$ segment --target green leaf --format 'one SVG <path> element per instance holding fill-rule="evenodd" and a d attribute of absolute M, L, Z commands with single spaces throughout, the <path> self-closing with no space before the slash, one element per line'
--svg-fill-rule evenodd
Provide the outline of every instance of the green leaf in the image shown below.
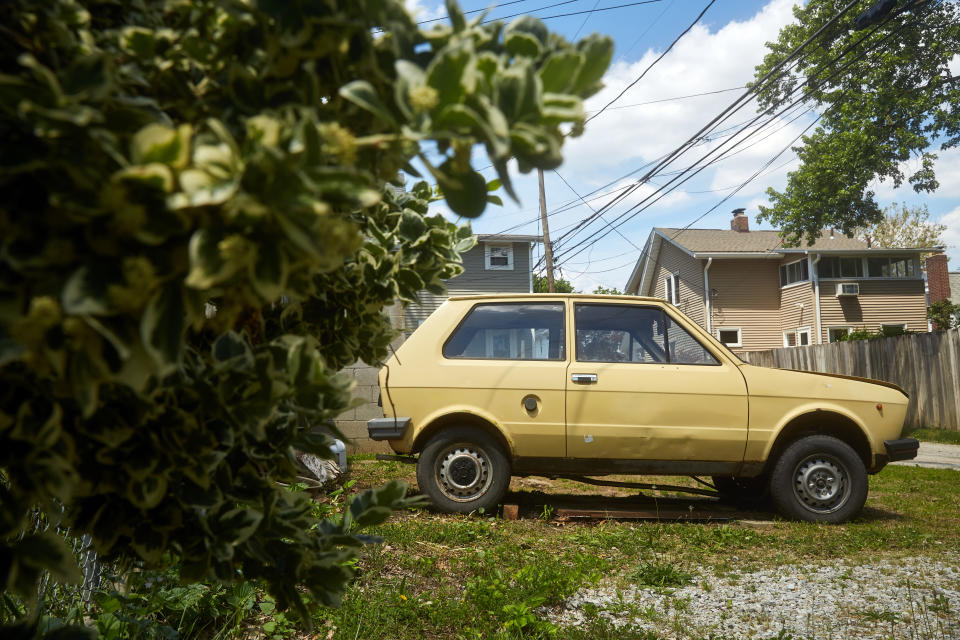
<path fill-rule="evenodd" d="M 147 351 L 154 360 L 162 377 L 176 370 L 180 363 L 184 347 L 183 338 L 186 327 L 186 312 L 179 283 L 171 282 L 157 291 L 148 304 L 142 316 L 140 327 L 141 338 Z"/>
<path fill-rule="evenodd" d="M 442 190 L 446 200 L 453 212 L 464 217 L 473 218 L 477 217 L 483 213 L 486 203 L 486 182 L 483 175 L 471 169 L 461 173 L 456 171 L 454 161 L 448 160 L 437 169 L 437 176 L 438 184 Z"/>
<path fill-rule="evenodd" d="M 562 94 L 543 93 L 543 105 L 541 111 L 544 121 L 549 124 L 558 124 L 566 122 L 576 122 L 584 120 L 586 118 L 582 102 L 579 97 Z"/>
<path fill-rule="evenodd" d="M 375 115 L 387 123 L 395 126 L 397 124 L 395 119 L 390 113 L 381 101 L 377 93 L 372 84 L 364 80 L 356 80 L 341 87 L 339 91 L 340 96 Z"/>
<path fill-rule="evenodd" d="M 285 253 L 281 247 L 281 243 L 272 241 L 258 243 L 256 260 L 251 265 L 251 280 L 254 288 L 265 301 L 272 302 L 278 299 L 286 288 L 289 269 L 289 263 Z"/>
<path fill-rule="evenodd" d="M 609 66 L 613 53 L 614 47 L 613 40 L 593 34 L 578 43 L 578 50 L 582 53 L 583 63 L 572 84 L 572 92 L 584 99 L 594 94 L 602 88 L 601 79 Z"/>
<path fill-rule="evenodd" d="M 63 288 L 61 302 L 64 312 L 70 315 L 104 315 L 109 313 L 110 307 L 107 291 L 107 283 L 104 278 L 93 274 L 85 265 L 75 271 L 68 279 Z"/>
<path fill-rule="evenodd" d="M 577 76 L 584 62 L 584 55 L 575 51 L 562 51 L 551 54 L 539 69 L 538 74 L 541 79 L 544 92 L 561 93 L 566 93 Z"/>
<path fill-rule="evenodd" d="M 532 58 L 536 58 L 540 55 L 542 48 L 539 40 L 533 35 L 520 31 L 515 31 L 506 33 L 505 40 L 505 46 L 512 56 L 524 56 Z"/>
<path fill-rule="evenodd" d="M 142 27 L 128 26 L 121 29 L 121 46 L 129 53 L 136 57 L 146 60 L 152 58 L 154 55 L 156 40 L 155 35 L 153 31 Z"/>
<path fill-rule="evenodd" d="M 168 165 L 178 169 L 186 167 L 190 158 L 190 141 L 192 133 L 192 127 L 186 123 L 175 129 L 159 124 L 150 124 L 138 131 L 133 137 L 131 143 L 131 158 L 135 164 L 142 164 L 158 163 Z"/>
<path fill-rule="evenodd" d="M 185 281 L 186 286 L 196 289 L 208 289 L 229 278 L 236 272 L 240 265 L 226 261 L 221 253 L 220 244 L 224 239 L 221 235 L 206 229 L 198 229 L 191 237 L 189 245 L 190 271 Z"/>
<path fill-rule="evenodd" d="M 438 126 L 467 129 L 473 134 L 483 138 L 490 146 L 495 157 L 501 156 L 509 152 L 509 143 L 505 137 L 497 135 L 492 128 L 476 111 L 465 105 L 455 104 L 444 108 L 437 117 L 436 122 Z"/>
<path fill-rule="evenodd" d="M 460 48 L 445 48 L 435 57 L 427 68 L 426 73 L 427 84 L 437 90 L 440 104 L 456 104 L 462 101 L 468 90 L 472 90 L 476 79 L 472 51 L 465 47 Z"/>

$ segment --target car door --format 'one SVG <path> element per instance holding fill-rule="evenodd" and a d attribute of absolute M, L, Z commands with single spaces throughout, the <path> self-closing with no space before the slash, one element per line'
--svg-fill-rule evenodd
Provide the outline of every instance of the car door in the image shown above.
<path fill-rule="evenodd" d="M 739 368 L 718 350 L 708 349 L 678 320 L 656 304 L 610 303 L 575 303 L 572 310 L 573 350 L 566 380 L 567 455 L 574 458 L 741 462 L 747 437 L 747 390 Z"/>
<path fill-rule="evenodd" d="M 443 392 L 451 395 L 454 409 L 477 414 L 500 424 L 512 442 L 515 455 L 519 457 L 561 457 L 565 455 L 565 378 L 567 367 L 566 306 L 564 301 L 555 299 L 535 302 L 484 302 L 473 305 L 443 345 L 443 366 L 432 369 L 430 375 L 437 376 L 430 387 L 433 393 Z"/>

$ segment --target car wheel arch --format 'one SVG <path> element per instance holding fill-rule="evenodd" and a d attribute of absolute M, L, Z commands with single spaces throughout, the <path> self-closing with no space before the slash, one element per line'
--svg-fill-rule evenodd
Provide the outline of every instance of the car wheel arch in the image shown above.
<path fill-rule="evenodd" d="M 512 443 L 500 427 L 495 424 L 492 420 L 474 413 L 460 411 L 446 414 L 436 417 L 424 426 L 416 436 L 412 446 L 412 453 L 420 453 L 434 435 L 446 428 L 457 426 L 467 426 L 476 428 L 495 438 L 509 458 L 513 458 L 514 448 Z"/>
<path fill-rule="evenodd" d="M 862 460 L 866 468 L 870 469 L 874 466 L 870 441 L 864 429 L 852 417 L 836 411 L 819 409 L 797 415 L 788 420 L 779 431 L 766 457 L 765 471 L 769 471 L 786 448 L 792 443 L 804 437 L 812 435 L 825 435 L 834 437 L 850 446 Z"/>

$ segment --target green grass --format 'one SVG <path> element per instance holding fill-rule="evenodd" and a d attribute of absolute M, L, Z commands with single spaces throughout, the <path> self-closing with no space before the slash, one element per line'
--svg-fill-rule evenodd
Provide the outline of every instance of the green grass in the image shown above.
<path fill-rule="evenodd" d="M 960 430 L 935 429 L 931 428 L 919 428 L 904 435 L 915 438 L 921 441 L 939 443 L 960 445 Z"/>
<path fill-rule="evenodd" d="M 333 638 L 403 639 L 478 638 L 631 638 L 653 640 L 659 637 L 640 627 L 616 626 L 601 612 L 585 609 L 586 621 L 572 627 L 556 628 L 546 613 L 560 610 L 566 598 L 583 588 L 602 584 L 624 590 L 635 587 L 652 588 L 664 593 L 707 576 L 772 567 L 780 564 L 848 561 L 893 562 L 908 556 L 935 556 L 960 547 L 960 514 L 956 508 L 957 472 L 897 466 L 871 477 L 870 498 L 860 518 L 838 527 L 783 521 L 770 513 L 768 525 L 637 522 L 565 522 L 543 517 L 539 508 L 527 518 L 509 522 L 489 515 L 453 516 L 422 510 L 398 514 L 372 532 L 384 538 L 384 544 L 367 548 L 359 564 L 360 573 L 339 609 L 320 608 L 315 623 L 325 629 L 336 628 Z M 400 476 L 414 482 L 413 466 L 364 460 L 353 466 L 350 476 L 357 481 L 355 490 Z M 890 625 L 883 612 L 862 611 L 862 623 Z M 570 493 L 568 484 L 558 483 L 544 489 L 546 502 L 556 505 L 550 494 Z M 632 619 L 654 618 L 661 612 L 631 611 Z M 696 638 L 679 632 L 667 637 Z"/>

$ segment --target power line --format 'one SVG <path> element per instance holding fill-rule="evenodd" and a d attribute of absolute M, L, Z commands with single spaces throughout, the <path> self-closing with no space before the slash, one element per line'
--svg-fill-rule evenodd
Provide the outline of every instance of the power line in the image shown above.
<path fill-rule="evenodd" d="M 625 58 L 643 38 L 659 21 L 674 4 L 675 0 L 671 0 L 671 1 L 647 27 L 621 56 Z"/>
<path fill-rule="evenodd" d="M 662 194 L 653 201 L 631 215 L 626 216 L 643 205 L 658 193 L 671 184 L 676 181 L 679 177 L 675 178 L 659 189 L 626 211 L 617 218 L 614 225 L 608 225 L 606 226 L 616 227 L 622 225 L 630 219 L 661 199 L 670 192 L 674 190 L 708 166 L 720 160 L 723 156 L 714 159 L 708 164 L 701 167 L 695 172 Z M 785 112 L 804 100 L 814 91 L 825 84 L 831 79 L 848 68 L 856 61 L 863 58 L 873 49 L 877 47 L 901 30 L 907 25 L 901 25 L 898 29 L 894 30 L 879 41 L 869 46 L 866 50 L 822 81 L 804 93 L 804 95 L 773 116 L 772 120 L 777 118 Z M 880 25 L 873 31 L 845 48 L 842 52 L 832 59 L 828 64 L 832 64 L 841 58 L 871 35 Z M 595 232 L 588 238 L 579 242 L 573 248 L 589 243 L 591 244 L 601 239 L 607 235 L 609 231 L 604 232 L 602 229 Z M 692 165 L 680 173 L 680 175 L 691 170 L 699 163 L 711 155 L 730 142 L 732 140 L 727 140 L 724 144 L 705 155 L 699 159 Z M 772 70 L 759 82 L 753 86 L 754 91 L 766 78 L 769 78 L 773 70 Z M 777 66 L 780 67 L 795 54 L 797 50 L 795 50 Z M 567 256 L 567 259 L 574 257 L 583 251 L 582 248 Z M 835 16 L 827 24 L 838 19 L 842 13 Z M 644 176 L 647 178 L 651 177 L 655 172 L 655 170 Z M 819 29 L 817 33 L 822 32 L 827 25 L 825 25 Z M 753 123 L 762 116 L 762 114 L 753 119 Z M 749 136 L 741 141 L 737 144 L 742 144 Z M 849 10 L 850 4 L 843 11 Z M 798 93 L 795 89 L 792 94 Z M 809 38 L 807 43 L 812 42 Z M 715 123 L 719 117 L 714 119 Z M 749 134 L 753 136 L 756 132 Z M 724 111 L 729 111 L 730 107 Z M 730 153 L 730 149 L 725 154 Z M 743 131 L 733 136 L 734 137 Z M 704 131 L 705 127 L 700 133 Z"/>
<path fill-rule="evenodd" d="M 635 2 L 619 5 L 590 10 L 585 10 L 549 16 L 536 16 L 540 21 L 571 16 L 582 15 L 588 13 L 606 11 L 662 2 L 664 0 L 643 0 Z M 522 15 L 528 15 L 528 11 L 500 17 L 484 21 L 484 24 L 500 20 L 503 20 Z M 544 7 L 540 9 L 531 10 L 531 12 L 543 10 L 551 7 Z M 558 6 L 576 0 L 568 0 L 568 2 L 550 6 Z"/>
<path fill-rule="evenodd" d="M 699 21 L 716 0 L 710 0 L 708 3 L 689 26 L 675 38 L 665 50 L 652 62 L 648 65 L 644 71 L 615 97 L 596 113 L 588 118 L 586 124 L 601 114 L 610 106 L 618 100 L 630 89 L 634 86 L 661 60 L 666 56 L 683 36 L 687 34 Z"/>
<path fill-rule="evenodd" d="M 676 185 L 658 197 L 652 202 L 627 218 L 626 216 L 646 203 L 666 187 L 675 182 L 680 177 L 679 175 L 662 187 L 651 194 L 616 218 L 616 226 L 621 225 L 636 215 L 664 197 L 668 193 L 672 191 L 693 177 L 708 166 L 720 160 L 724 156 L 721 156 L 711 161 L 709 164 L 702 166 L 699 169 Z M 810 95 L 813 91 L 822 86 L 833 77 L 847 68 L 857 60 L 865 56 L 871 49 L 875 48 L 881 44 L 887 39 L 897 32 L 893 31 L 878 42 L 873 44 L 857 57 L 842 68 L 836 71 L 818 84 L 817 86 L 813 87 L 797 100 L 792 103 L 771 118 L 771 121 L 781 116 L 786 111 L 790 109 Z M 746 129 L 743 129 L 718 147 L 703 156 L 686 169 L 680 172 L 680 175 L 690 171 L 698 164 L 724 147 Z M 872 32 L 848 46 L 836 56 L 828 64 L 832 64 L 844 56 L 851 50 L 862 42 L 874 32 Z M 604 232 L 602 229 L 595 232 L 588 238 L 579 242 L 574 248 L 588 242 L 594 242 L 606 236 L 610 231 Z M 747 139 L 763 128 L 763 127 L 753 132 L 736 144 L 740 145 Z M 767 73 L 762 80 L 752 87 L 754 91 L 766 78 L 770 77 L 770 73 Z M 781 67 L 789 58 L 795 54 L 796 50 L 777 66 Z M 656 170 L 649 172 L 645 177 L 647 178 L 652 177 Z M 750 124 L 764 116 L 760 114 L 753 119 Z M 838 19 L 840 14 L 837 14 L 831 21 Z M 822 32 L 826 26 L 825 24 L 818 32 Z M 582 249 L 572 254 L 576 255 L 582 251 Z M 794 90 L 791 94 L 796 94 L 799 90 Z M 731 150 L 727 150 L 724 155 L 729 154 Z M 849 10 L 851 5 L 848 5 L 845 10 Z M 807 43 L 812 42 L 808 38 Z M 661 167 L 667 163 L 661 163 Z M 715 123 L 719 117 L 714 119 Z M 731 106 L 725 112 L 730 110 Z M 706 129 L 705 127 L 701 133 Z"/>
<path fill-rule="evenodd" d="M 571 41 L 575 41 L 580 32 L 592 16 L 595 10 L 599 4 L 600 0 L 596 0 L 593 7 L 580 25 L 575 33 L 571 39 Z"/>
<path fill-rule="evenodd" d="M 494 10 L 495 9 L 530 1 L 531 0 L 511 0 L 507 2 L 497 4 L 491 7 L 480 9 L 471 10 L 463 12 L 464 15 L 471 15 L 477 13 Z M 416 24 L 419 25 L 440 21 L 447 20 L 447 16 L 417 22 Z M 566 2 L 562 2 L 558 4 L 567 4 L 577 0 L 568 0 Z M 551 5 L 544 8 L 550 8 L 557 5 Z"/>
<path fill-rule="evenodd" d="M 609 110 L 614 110 L 631 108 L 666 102 L 670 102 L 679 100 L 706 96 L 745 89 L 745 86 L 738 86 L 729 88 L 686 95 L 648 101 L 640 103 L 609 107 Z M 594 113 L 592 110 L 586 113 Z"/>
<path fill-rule="evenodd" d="M 563 182 L 587 207 L 593 211 L 595 211 L 592 206 L 589 205 L 583 198 L 558 171 L 554 170 L 554 172 Z M 641 251 L 640 247 L 637 247 L 632 241 L 617 230 L 618 235 L 619 235 L 636 249 Z"/>

